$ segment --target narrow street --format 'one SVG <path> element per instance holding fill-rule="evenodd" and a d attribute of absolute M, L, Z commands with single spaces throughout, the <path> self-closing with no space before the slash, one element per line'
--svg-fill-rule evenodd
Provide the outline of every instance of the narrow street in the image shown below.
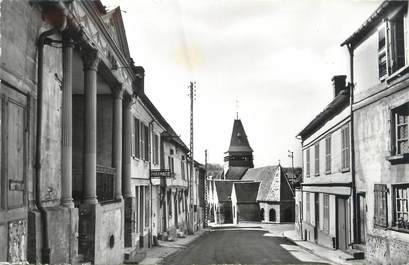
<path fill-rule="evenodd" d="M 162 264 L 171 265 L 206 264 L 326 264 L 325 261 L 303 250 L 285 238 L 274 233 L 270 233 L 266 230 L 254 228 L 249 228 L 245 229 L 241 228 L 224 228 L 220 229 L 215 229 L 204 235 L 192 243 L 184 249 L 164 259 Z"/>

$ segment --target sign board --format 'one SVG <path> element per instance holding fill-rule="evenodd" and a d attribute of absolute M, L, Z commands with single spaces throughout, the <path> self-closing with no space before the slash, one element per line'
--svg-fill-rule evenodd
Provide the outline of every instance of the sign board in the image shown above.
<path fill-rule="evenodd" d="M 165 169 L 163 170 L 151 170 L 150 173 L 151 178 L 172 178 L 173 176 L 172 171 L 171 173 L 170 169 Z"/>

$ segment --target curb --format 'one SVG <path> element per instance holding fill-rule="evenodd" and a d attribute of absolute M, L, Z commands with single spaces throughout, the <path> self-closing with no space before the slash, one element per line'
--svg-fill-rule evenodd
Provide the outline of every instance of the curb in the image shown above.
<path fill-rule="evenodd" d="M 326 257 L 323 256 L 316 253 L 310 249 L 301 245 L 297 244 L 296 241 L 291 238 L 287 237 L 285 234 L 285 232 L 282 233 L 282 234 L 284 238 L 285 238 L 293 243 L 302 249 L 308 252 L 309 253 L 321 258 L 328 261 L 330 264 L 343 265 L 343 264 L 338 263 L 331 260 Z"/>
<path fill-rule="evenodd" d="M 191 244 L 204 235 L 210 233 L 210 230 L 206 229 L 202 229 L 203 232 L 195 238 L 190 241 L 190 242 L 183 246 L 181 246 L 177 248 L 171 248 L 177 250 L 164 256 L 159 258 L 158 265 L 163 265 L 164 258 L 165 259 L 175 255 L 181 251 L 185 249 Z"/>

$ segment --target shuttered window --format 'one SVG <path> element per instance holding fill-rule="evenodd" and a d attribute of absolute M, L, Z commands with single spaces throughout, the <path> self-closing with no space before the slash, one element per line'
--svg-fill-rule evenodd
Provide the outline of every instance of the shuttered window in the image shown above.
<path fill-rule="evenodd" d="M 309 177 L 310 175 L 310 149 L 307 149 L 306 152 L 306 177 Z"/>
<path fill-rule="evenodd" d="M 144 159 L 145 155 L 145 133 L 144 126 L 146 126 L 142 123 L 140 123 L 140 135 L 139 139 L 140 145 L 140 158 L 143 159 Z"/>
<path fill-rule="evenodd" d="M 136 152 L 135 135 L 136 120 L 134 117 L 132 120 L 131 135 L 132 133 L 131 138 L 131 154 L 134 158 Z"/>
<path fill-rule="evenodd" d="M 308 192 L 306 192 L 306 222 L 309 223 L 311 222 L 310 213 L 310 193 Z"/>
<path fill-rule="evenodd" d="M 326 168 L 325 166 L 325 171 L 327 174 L 331 173 L 331 136 L 330 136 L 325 139 L 325 162 Z"/>
<path fill-rule="evenodd" d="M 386 45 L 386 30 L 384 26 L 378 30 L 378 62 L 379 78 L 382 80 L 386 77 L 387 73 L 387 64 Z"/>
<path fill-rule="evenodd" d="M 153 157 L 153 161 L 155 165 L 159 164 L 159 139 L 158 135 L 154 134 L 154 138 L 153 142 L 154 148 Z"/>
<path fill-rule="evenodd" d="M 319 142 L 315 144 L 315 158 L 314 156 L 315 164 L 315 174 L 317 177 L 320 173 L 320 159 L 319 161 L 320 153 Z"/>
<path fill-rule="evenodd" d="M 390 67 L 390 73 L 394 73 L 405 65 L 405 54 L 404 31 L 404 23 L 403 12 L 401 12 L 398 14 L 388 22 L 388 39 L 390 42 L 390 50 L 388 51 L 390 56 L 389 61 L 390 59 L 389 69 Z"/>
<path fill-rule="evenodd" d="M 375 184 L 374 187 L 374 224 L 378 226 L 385 227 L 387 226 L 387 188 L 386 184 Z"/>
<path fill-rule="evenodd" d="M 345 126 L 347 127 L 342 128 L 341 132 L 342 142 L 341 140 L 342 152 L 342 170 L 345 171 L 349 170 L 350 166 L 350 139 L 349 126 Z"/>
<path fill-rule="evenodd" d="M 183 159 L 181 162 L 181 176 L 184 181 L 185 178 L 185 165 Z"/>
<path fill-rule="evenodd" d="M 135 149 L 134 153 L 135 157 L 140 158 L 140 140 L 139 142 L 140 134 L 140 123 L 139 119 L 135 119 L 134 134 L 134 143 Z"/>
<path fill-rule="evenodd" d="M 144 159 L 145 161 L 149 161 L 149 149 L 150 145 L 149 142 L 150 138 L 149 127 L 144 125 Z"/>
<path fill-rule="evenodd" d="M 323 231 L 328 232 L 329 232 L 330 219 L 329 214 L 329 195 L 327 194 L 323 194 Z"/>
<path fill-rule="evenodd" d="M 398 155 L 409 153 L 409 128 L 408 123 L 409 117 L 407 113 L 402 112 L 400 113 L 396 113 L 396 150 Z"/>
<path fill-rule="evenodd" d="M 386 21 L 382 27 L 378 31 L 378 62 L 379 78 L 381 81 L 385 80 L 388 75 L 391 75 L 403 67 L 407 64 L 406 60 L 407 52 L 407 26 L 406 10 L 402 9 L 393 17 Z"/>
<path fill-rule="evenodd" d="M 409 184 L 402 184 L 404 185 L 399 185 L 393 186 L 394 204 L 394 225 L 399 228 L 402 229 L 409 230 Z"/>

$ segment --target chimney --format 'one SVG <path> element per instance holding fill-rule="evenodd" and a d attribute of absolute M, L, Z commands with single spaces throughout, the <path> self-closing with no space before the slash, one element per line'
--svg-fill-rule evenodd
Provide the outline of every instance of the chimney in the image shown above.
<path fill-rule="evenodd" d="M 336 97 L 341 91 L 346 89 L 346 75 L 335 75 L 337 76 L 333 76 L 333 77 L 331 80 L 333 85 L 334 97 Z"/>
<path fill-rule="evenodd" d="M 144 94 L 144 81 L 145 71 L 143 67 L 141 66 L 134 66 L 132 67 L 134 72 L 137 77 L 137 79 L 133 82 L 133 86 L 134 94 L 141 95 L 139 94 Z"/>

